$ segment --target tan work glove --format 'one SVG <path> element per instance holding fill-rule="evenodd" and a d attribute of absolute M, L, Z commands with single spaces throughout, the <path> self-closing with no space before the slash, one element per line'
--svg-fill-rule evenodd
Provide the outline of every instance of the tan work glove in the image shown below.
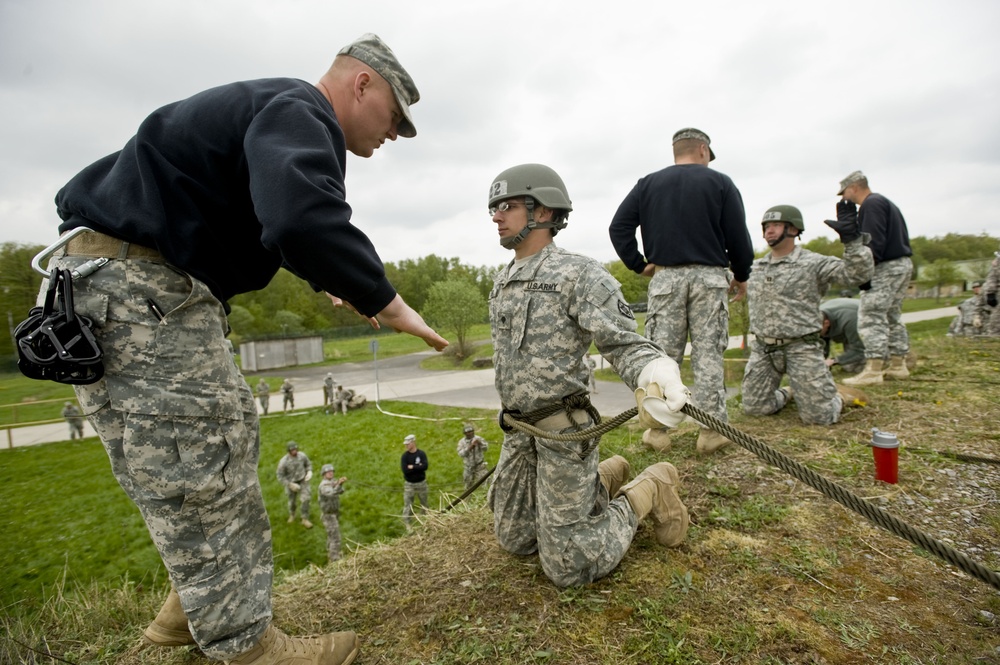
<path fill-rule="evenodd" d="M 288 484 L 289 489 L 294 492 L 299 492 L 301 488 L 301 487 L 298 483 L 292 482 Z"/>
<path fill-rule="evenodd" d="M 635 395 L 639 413 L 640 424 L 644 427 L 654 429 L 675 428 L 685 420 L 686 416 L 681 410 L 690 398 L 690 392 L 682 383 L 678 366 L 671 358 L 663 357 L 654 360 L 644 367 L 638 379 Z"/>

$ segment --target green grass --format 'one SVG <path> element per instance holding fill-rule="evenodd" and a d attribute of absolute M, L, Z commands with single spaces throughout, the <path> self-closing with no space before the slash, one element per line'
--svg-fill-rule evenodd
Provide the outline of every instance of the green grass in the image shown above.
<path fill-rule="evenodd" d="M 420 419 L 399 418 L 382 414 L 372 405 L 336 418 L 314 409 L 301 415 L 281 415 L 262 418 L 259 474 L 272 527 L 276 568 L 286 572 L 326 563 L 325 532 L 321 525 L 317 495 L 320 465 L 331 461 L 337 466 L 337 475 L 349 477 L 342 500 L 341 527 L 344 549 L 401 536 L 402 476 L 399 465 L 404 435 L 414 433 L 428 457 L 432 508 L 445 505 L 462 493 L 462 463 L 455 450 L 463 419 L 478 418 L 477 429 L 492 445 L 487 451 L 488 464 L 496 464 L 502 438 L 491 412 L 391 401 L 382 408 Z M 134 580 L 165 580 L 165 573 L 139 513 L 113 479 L 105 452 L 96 438 L 0 451 L 0 505 L 4 506 L 0 542 L 0 561 L 5 562 L 0 592 L 0 606 L 10 606 L 28 598 L 38 599 L 64 575 L 71 581 L 83 583 L 127 577 Z M 311 516 L 317 527 L 306 531 L 300 523 L 288 524 L 284 489 L 276 480 L 275 469 L 289 439 L 295 439 L 314 464 Z"/>

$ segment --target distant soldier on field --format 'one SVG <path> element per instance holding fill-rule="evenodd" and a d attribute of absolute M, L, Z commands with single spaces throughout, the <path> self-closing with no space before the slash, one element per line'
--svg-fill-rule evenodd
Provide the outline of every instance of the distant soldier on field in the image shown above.
<path fill-rule="evenodd" d="M 84 428 L 84 424 L 82 415 L 79 409 L 71 402 L 66 401 L 61 413 L 68 423 L 71 440 L 78 438 L 83 438 Z"/>
<path fill-rule="evenodd" d="M 258 399 L 264 415 L 268 415 L 270 389 L 268 384 L 264 378 L 261 378 L 256 387 Z"/>
<path fill-rule="evenodd" d="M 464 466 L 463 478 L 465 489 L 469 490 L 488 470 L 484 455 L 489 444 L 481 437 L 475 434 L 475 428 L 470 424 L 465 424 L 463 430 L 463 436 L 457 444 L 457 454 L 463 458 Z"/>
<path fill-rule="evenodd" d="M 990 315 L 990 310 L 986 303 L 985 297 L 982 291 L 982 283 L 977 280 L 970 285 L 974 295 L 958 305 L 959 313 L 952 321 L 948 330 L 947 336 L 971 336 L 984 334 Z"/>
<path fill-rule="evenodd" d="M 334 393 L 334 388 L 335 382 L 332 373 L 327 373 L 323 383 L 323 406 L 326 407 L 329 405 Z M 326 412 L 329 412 L 328 408 Z"/>
<path fill-rule="evenodd" d="M 287 454 L 283 456 L 279 462 L 276 473 L 278 481 L 285 487 L 288 500 L 289 523 L 295 522 L 296 505 L 301 503 L 301 517 L 302 525 L 308 529 L 314 525 L 309 521 L 310 499 L 311 492 L 309 484 L 312 476 L 311 462 L 305 453 L 299 452 L 296 441 L 289 441 L 287 445 Z"/>
<path fill-rule="evenodd" d="M 327 542 L 328 560 L 332 562 L 341 559 L 341 540 L 339 523 L 340 501 L 340 495 L 345 491 L 343 486 L 347 481 L 347 477 L 334 478 L 335 469 L 333 464 L 324 464 L 321 470 L 322 479 L 319 485 L 319 500 L 322 520 L 327 533 Z"/>
<path fill-rule="evenodd" d="M 332 394 L 330 407 L 333 414 L 336 415 L 338 411 L 345 415 L 347 414 L 350 402 L 353 395 L 352 391 L 346 389 L 341 385 L 337 385 L 335 390 Z"/>
<path fill-rule="evenodd" d="M 287 412 L 289 408 L 294 409 L 294 387 L 290 380 L 285 378 L 280 388 L 283 395 L 283 411 Z"/>

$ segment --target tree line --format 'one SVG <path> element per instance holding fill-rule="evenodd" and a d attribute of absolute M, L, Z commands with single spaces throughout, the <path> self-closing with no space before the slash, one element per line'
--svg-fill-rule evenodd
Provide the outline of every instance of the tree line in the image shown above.
<path fill-rule="evenodd" d="M 443 258 L 432 254 L 421 258 L 386 263 L 386 276 L 405 300 L 432 324 L 458 336 L 460 354 L 463 350 L 466 326 L 487 321 L 486 303 L 492 284 L 492 276 L 503 266 L 473 266 L 462 263 L 458 258 Z M 325 294 L 314 292 L 305 282 L 282 269 L 266 288 L 234 297 L 230 303 L 232 309 L 229 319 L 234 343 L 254 339 L 311 334 L 334 336 L 371 331 L 354 313 L 344 308 L 333 308 Z M 0 314 L 8 323 L 0 337 L 0 357 L 13 358 L 13 330 L 34 305 L 42 277 L 29 268 L 31 259 L 43 246 L 8 243 L 0 244 Z M 921 266 L 935 264 L 931 274 L 938 280 L 953 274 L 945 267 L 955 261 L 992 258 L 1000 239 L 985 234 L 973 235 L 950 233 L 941 237 L 927 238 L 922 236 L 911 238 L 915 270 Z M 624 297 L 631 303 L 645 302 L 648 280 L 627 269 L 619 260 L 605 264 L 622 285 Z M 839 242 L 821 237 L 805 242 L 804 247 L 820 254 L 842 256 L 843 247 Z"/>

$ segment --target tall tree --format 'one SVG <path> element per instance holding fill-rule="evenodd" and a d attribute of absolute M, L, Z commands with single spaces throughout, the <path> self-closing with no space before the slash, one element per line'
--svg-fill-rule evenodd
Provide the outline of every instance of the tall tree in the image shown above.
<path fill-rule="evenodd" d="M 456 337 L 455 353 L 458 360 L 472 353 L 467 343 L 468 332 L 472 326 L 484 322 L 488 316 L 486 301 L 475 285 L 463 279 L 452 278 L 435 284 L 431 288 L 421 313 L 428 323 L 443 333 L 453 332 Z"/>
<path fill-rule="evenodd" d="M 0 354 L 12 357 L 15 351 L 13 341 L 13 328 L 28 316 L 29 310 L 34 306 L 43 277 L 31 268 L 30 261 L 44 246 L 24 245 L 8 242 L 0 245 L 0 316 L 3 320 L 2 331 L 0 335 Z"/>
<path fill-rule="evenodd" d="M 921 273 L 920 283 L 935 289 L 935 300 L 939 299 L 940 295 L 941 289 L 945 285 L 958 283 L 963 281 L 963 277 L 958 269 L 950 259 L 940 258 L 925 266 Z"/>

